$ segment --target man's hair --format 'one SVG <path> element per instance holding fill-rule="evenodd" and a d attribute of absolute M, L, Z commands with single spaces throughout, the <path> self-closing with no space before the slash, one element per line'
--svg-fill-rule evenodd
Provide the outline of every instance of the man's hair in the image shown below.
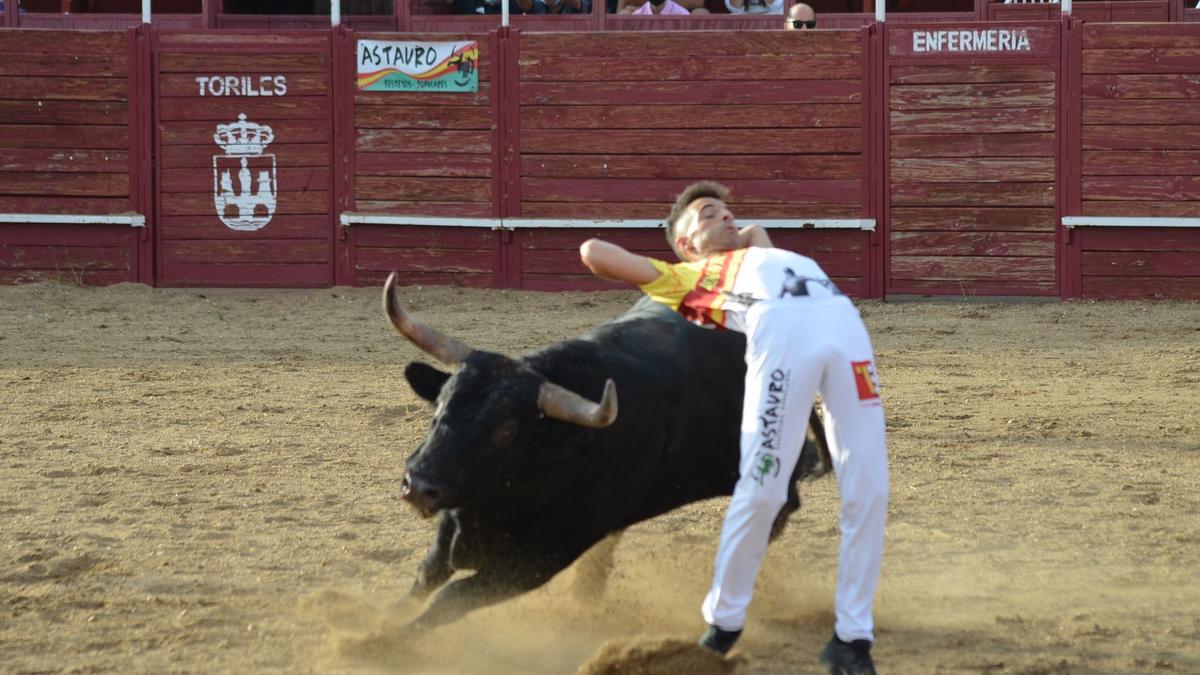
<path fill-rule="evenodd" d="M 666 220 L 666 233 L 667 241 L 676 254 L 680 252 L 675 249 L 675 240 L 677 236 L 679 223 L 689 205 L 698 199 L 705 198 L 714 198 L 726 202 L 730 192 L 728 188 L 714 181 L 701 181 L 690 185 L 683 190 L 677 198 Z"/>

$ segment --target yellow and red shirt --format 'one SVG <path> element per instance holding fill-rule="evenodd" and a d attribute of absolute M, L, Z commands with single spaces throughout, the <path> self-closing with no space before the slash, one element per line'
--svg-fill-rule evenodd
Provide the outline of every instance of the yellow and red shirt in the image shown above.
<path fill-rule="evenodd" d="M 753 247 L 723 252 L 699 261 L 672 264 L 653 258 L 647 258 L 660 273 L 658 278 L 640 287 L 652 299 L 680 312 L 690 322 L 745 332 L 745 315 L 750 306 L 759 301 L 797 295 L 836 295 L 840 294 L 816 262 L 800 254 L 775 248 Z"/>

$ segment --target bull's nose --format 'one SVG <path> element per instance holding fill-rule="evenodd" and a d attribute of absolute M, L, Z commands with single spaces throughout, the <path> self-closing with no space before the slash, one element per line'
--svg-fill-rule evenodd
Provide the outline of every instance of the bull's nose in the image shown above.
<path fill-rule="evenodd" d="M 440 508 L 443 494 L 433 483 L 407 472 L 401 484 L 401 498 L 415 506 L 422 515 L 426 517 L 430 516 Z"/>

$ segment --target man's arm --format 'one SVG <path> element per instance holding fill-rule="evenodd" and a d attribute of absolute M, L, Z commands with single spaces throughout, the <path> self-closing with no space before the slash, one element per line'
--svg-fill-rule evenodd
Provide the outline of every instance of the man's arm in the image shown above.
<path fill-rule="evenodd" d="M 580 249 L 581 260 L 586 267 L 599 277 L 615 281 L 621 281 L 640 286 L 655 280 L 660 276 L 660 272 L 651 264 L 648 258 L 630 252 L 620 246 L 598 239 L 593 238 L 584 242 Z"/>
<path fill-rule="evenodd" d="M 741 248 L 752 247 L 761 247 L 770 248 L 774 246 L 764 227 L 758 225 L 751 225 L 741 228 L 738 232 L 739 242 Z"/>

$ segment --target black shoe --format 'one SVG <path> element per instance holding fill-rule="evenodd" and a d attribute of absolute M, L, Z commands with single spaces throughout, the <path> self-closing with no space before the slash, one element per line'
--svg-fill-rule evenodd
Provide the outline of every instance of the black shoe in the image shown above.
<path fill-rule="evenodd" d="M 724 655 L 731 649 L 740 637 L 742 630 L 730 631 L 723 630 L 715 626 L 709 625 L 706 631 L 699 640 L 700 645 L 718 653 Z"/>
<path fill-rule="evenodd" d="M 821 652 L 820 661 L 828 667 L 830 675 L 877 675 L 870 654 L 872 643 L 867 640 L 855 640 L 848 643 L 839 638 L 835 635 Z"/>

